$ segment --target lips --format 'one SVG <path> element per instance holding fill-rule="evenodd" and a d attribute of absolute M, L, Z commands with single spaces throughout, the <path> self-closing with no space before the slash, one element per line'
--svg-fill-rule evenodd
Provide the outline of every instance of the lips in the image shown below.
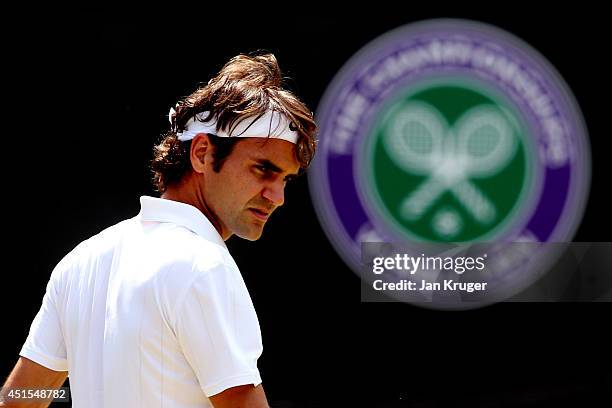
<path fill-rule="evenodd" d="M 271 212 L 269 211 L 252 208 L 250 208 L 249 211 L 257 218 L 264 221 L 268 219 L 270 215 Z"/>

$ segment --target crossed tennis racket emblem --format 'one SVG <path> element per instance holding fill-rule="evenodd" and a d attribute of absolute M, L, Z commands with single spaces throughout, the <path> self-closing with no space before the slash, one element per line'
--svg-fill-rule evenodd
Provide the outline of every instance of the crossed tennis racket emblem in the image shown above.
<path fill-rule="evenodd" d="M 496 217 L 496 208 L 490 200 L 470 179 L 491 177 L 501 171 L 514 155 L 517 145 L 517 141 L 508 118 L 499 109 L 489 105 L 482 105 L 474 108 L 467 112 L 451 127 L 437 109 L 425 103 L 413 102 L 404 106 L 393 115 L 383 139 L 384 145 L 393 162 L 401 168 L 411 173 L 426 176 L 424 181 L 404 198 L 399 209 L 402 217 L 408 220 L 419 219 L 447 190 L 452 193 L 476 221 L 482 224 L 491 223 Z"/>

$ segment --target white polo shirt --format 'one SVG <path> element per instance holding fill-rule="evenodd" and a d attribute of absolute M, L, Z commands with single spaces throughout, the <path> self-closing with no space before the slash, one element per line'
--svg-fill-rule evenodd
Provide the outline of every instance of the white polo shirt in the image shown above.
<path fill-rule="evenodd" d="M 119 223 L 78 245 L 53 270 L 41 308 L 34 320 L 20 355 L 53 370 L 69 372 L 73 407 L 125 407 L 168 408 L 211 407 L 208 397 L 234 386 L 262 383 L 256 363 L 262 351 L 260 327 L 252 302 L 239 270 L 220 236 L 206 217 L 193 206 L 160 198 L 141 197 L 141 213 L 135 217 Z"/>

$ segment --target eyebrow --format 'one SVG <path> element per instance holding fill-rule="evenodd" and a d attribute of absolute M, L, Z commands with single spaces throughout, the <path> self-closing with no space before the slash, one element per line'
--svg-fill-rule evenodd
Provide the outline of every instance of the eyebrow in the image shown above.
<path fill-rule="evenodd" d="M 266 159 L 256 159 L 255 162 L 263 166 L 264 166 L 271 171 L 275 173 L 282 173 L 283 171 L 282 169 L 272 162 Z M 291 180 L 297 177 L 299 175 L 296 173 L 291 173 L 291 174 L 286 175 L 285 180 Z"/>

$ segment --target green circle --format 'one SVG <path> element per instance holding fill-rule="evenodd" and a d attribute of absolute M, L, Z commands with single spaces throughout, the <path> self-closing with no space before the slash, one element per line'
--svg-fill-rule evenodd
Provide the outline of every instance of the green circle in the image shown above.
<path fill-rule="evenodd" d="M 503 229 L 516 215 L 525 195 L 530 181 L 528 153 L 524 141 L 526 131 L 509 105 L 500 101 L 483 87 L 467 86 L 457 82 L 431 85 L 411 94 L 405 94 L 394 100 L 379 113 L 371 134 L 374 142 L 370 144 L 369 159 L 370 187 L 373 191 L 375 204 L 383 213 L 383 217 L 395 230 L 408 237 L 414 239 L 438 242 L 467 242 L 486 239 Z M 383 140 L 387 125 L 395 112 L 401 111 L 401 106 L 415 102 L 425 103 L 437 110 L 445 119 L 450 131 L 464 114 L 475 107 L 490 106 L 499 110 L 508 120 L 511 125 L 517 144 L 514 154 L 497 173 L 484 178 L 468 178 L 467 181 L 495 206 L 495 217 L 489 222 L 478 221 L 450 190 L 445 190 L 434 199 L 420 218 L 410 220 L 401 216 L 400 209 L 405 199 L 423 184 L 430 181 L 431 175 L 416 174 L 399 167 L 387 153 Z M 434 227 L 440 219 L 460 221 L 455 233 L 445 234 Z M 443 137 L 447 138 L 451 133 L 447 132 Z"/>

